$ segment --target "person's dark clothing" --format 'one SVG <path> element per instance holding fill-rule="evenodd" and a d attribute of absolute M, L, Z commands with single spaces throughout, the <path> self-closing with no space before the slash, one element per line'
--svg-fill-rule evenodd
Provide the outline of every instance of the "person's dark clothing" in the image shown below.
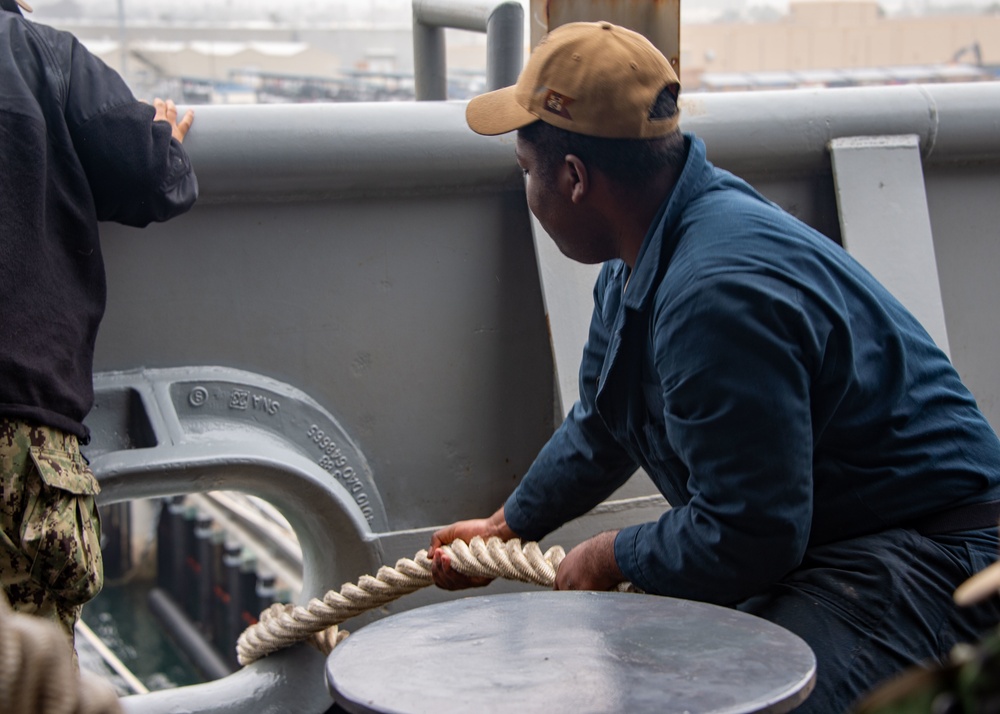
<path fill-rule="evenodd" d="M 503 507 L 508 526 L 523 539 L 536 540 L 600 503 L 641 466 L 672 506 L 658 521 L 621 529 L 615 541 L 615 558 L 625 577 L 647 592 L 731 605 L 797 581 L 830 544 L 835 550 L 852 539 L 873 534 L 916 532 L 906 529 L 930 514 L 1000 498 L 1000 442 L 950 362 L 912 315 L 842 248 L 765 199 L 744 182 L 708 163 L 702 141 L 688 136 L 689 153 L 678 183 L 651 226 L 632 272 L 621 260 L 605 264 L 595 287 L 595 309 L 580 371 L 580 399 Z M 905 653 L 893 661 L 934 656 L 949 639 L 930 635 L 939 622 L 917 633 L 908 624 L 953 608 L 950 592 L 973 572 L 977 560 L 958 548 L 949 571 L 927 594 L 899 604 L 900 633 L 884 632 L 888 647 Z M 854 583 L 862 624 L 903 595 L 879 591 L 901 582 L 857 576 Z M 869 571 L 891 552 L 906 547 L 907 536 L 869 544 L 850 576 Z M 851 657 L 819 652 L 824 679 L 842 677 Z M 854 647 L 847 637 L 806 639 L 816 648 Z M 802 620 L 826 628 L 829 614 L 811 608 Z M 996 555 L 996 516 L 981 535 Z M 815 598 L 836 580 L 823 577 Z M 871 685 L 872 669 L 856 677 Z M 918 577 L 908 569 L 899 578 Z"/>
<path fill-rule="evenodd" d="M 846 714 L 863 696 L 908 668 L 944 663 L 955 644 L 977 642 L 1000 623 L 1000 599 L 996 597 L 972 607 L 957 607 L 951 596 L 958 585 L 995 561 L 998 551 L 997 528 L 925 536 L 915 530 L 898 528 L 809 548 L 801 564 L 786 577 L 735 607 L 780 625 L 801 637 L 813 649 L 817 660 L 816 688 L 795 714 Z"/>
<path fill-rule="evenodd" d="M 645 591 L 726 604 L 751 596 L 799 566 L 808 547 L 891 528 L 961 504 L 1000 498 L 1000 442 L 947 358 L 915 319 L 844 250 L 762 197 L 747 184 L 707 162 L 701 140 L 691 138 L 688 160 L 678 183 L 647 236 L 633 273 L 620 260 L 605 264 L 595 287 L 595 311 L 581 369 L 580 399 L 505 505 L 506 522 L 523 538 L 536 539 L 597 504 L 641 465 L 673 507 L 657 522 L 622 529 L 616 540 L 616 558 L 625 576 Z"/>
<path fill-rule="evenodd" d="M 136 100 L 119 75 L 86 50 L 72 35 L 24 19 L 12 0 L 3 0 L 0 20 L 0 294 L 0 417 L 32 421 L 87 438 L 83 420 L 93 404 L 92 369 L 94 343 L 106 300 L 105 274 L 98 234 L 98 221 L 113 221 L 136 227 L 165 220 L 188 210 L 197 198 L 197 182 L 185 150 L 172 136 L 169 122 L 153 122 L 154 107 Z"/>

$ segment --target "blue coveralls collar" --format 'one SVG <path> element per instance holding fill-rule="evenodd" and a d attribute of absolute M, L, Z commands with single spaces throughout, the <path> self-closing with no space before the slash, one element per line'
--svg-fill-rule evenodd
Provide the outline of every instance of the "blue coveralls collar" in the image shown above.
<path fill-rule="evenodd" d="M 659 279 L 673 255 L 679 237 L 670 229 L 676 225 L 688 200 L 697 193 L 698 187 L 706 178 L 706 151 L 704 142 L 693 134 L 684 134 L 688 147 L 688 155 L 675 187 L 661 205 L 648 230 L 637 257 L 635 267 L 628 279 L 628 288 L 624 295 L 623 304 L 627 309 L 642 310 L 647 306 L 655 287 L 659 284 Z M 628 268 L 623 263 L 622 268 L 627 274 Z"/>
<path fill-rule="evenodd" d="M 675 251 L 680 235 L 676 229 L 686 205 L 699 191 L 703 183 L 711 179 L 711 167 L 707 162 L 704 142 L 692 134 L 684 134 L 689 150 L 682 171 L 673 189 L 665 199 L 650 225 L 636 260 L 636 264 L 630 275 L 628 266 L 622 261 L 613 269 L 622 293 L 617 314 L 598 382 L 597 409 L 599 413 L 608 408 L 605 390 L 610 374 L 618 362 L 629 311 L 640 312 L 647 308 Z"/>

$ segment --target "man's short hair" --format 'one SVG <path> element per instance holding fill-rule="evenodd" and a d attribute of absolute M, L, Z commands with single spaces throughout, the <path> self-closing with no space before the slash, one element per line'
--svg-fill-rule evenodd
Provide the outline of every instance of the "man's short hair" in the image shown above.
<path fill-rule="evenodd" d="M 685 156 L 685 143 L 679 129 L 665 136 L 648 139 L 613 139 L 590 136 L 569 131 L 539 120 L 518 130 L 518 136 L 534 148 L 538 164 L 535 168 L 536 178 L 545 184 L 551 181 L 556 167 L 569 154 L 577 155 L 586 166 L 598 169 L 615 182 L 625 186 L 639 186 L 645 184 L 666 167 L 679 168 L 683 163 Z M 677 101 L 672 89 L 668 87 L 660 92 L 650 112 L 650 118 L 669 119 L 678 113 Z"/>

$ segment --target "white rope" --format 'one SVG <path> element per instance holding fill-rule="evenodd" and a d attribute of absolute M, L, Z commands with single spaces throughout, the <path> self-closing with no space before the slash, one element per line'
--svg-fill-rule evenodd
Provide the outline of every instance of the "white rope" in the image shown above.
<path fill-rule="evenodd" d="M 121 710 L 116 693 L 106 682 L 90 675 L 81 678 L 74 664 L 72 648 L 65 634 L 54 623 L 35 616 L 15 613 L 0 592 L 0 711 L 4 714 L 119 714 Z"/>
<path fill-rule="evenodd" d="M 349 633 L 337 630 L 337 625 L 359 614 L 384 605 L 432 583 L 431 564 L 426 550 L 420 550 L 412 560 L 407 558 L 399 559 L 394 568 L 382 566 L 375 576 L 363 575 L 356 584 L 344 584 L 339 592 L 331 590 L 320 599 L 312 599 L 305 607 L 277 603 L 262 612 L 258 623 L 243 631 L 237 643 L 238 660 L 244 666 L 269 654 L 301 641 L 309 641 L 327 655 Z M 465 575 L 476 577 L 502 578 L 549 587 L 554 585 L 556 572 L 565 555 L 564 549 L 556 545 L 543 554 L 536 542 L 521 543 L 518 539 L 504 541 L 495 537 L 486 541 L 476 536 L 468 544 L 459 539 L 441 548 L 449 558 L 452 568 Z M 620 591 L 636 591 L 629 583 L 618 586 Z"/>

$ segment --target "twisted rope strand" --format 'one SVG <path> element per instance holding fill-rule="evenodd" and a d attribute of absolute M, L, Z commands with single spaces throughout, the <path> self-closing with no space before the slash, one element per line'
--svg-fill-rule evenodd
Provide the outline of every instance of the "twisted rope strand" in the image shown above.
<path fill-rule="evenodd" d="M 356 584 L 346 583 L 339 592 L 331 590 L 320 599 L 312 598 L 305 607 L 286 604 L 274 604 L 262 612 L 258 623 L 244 630 L 237 643 L 239 664 L 247 665 L 269 654 L 306 639 L 326 654 L 349 634 L 336 628 L 340 623 L 369 610 L 377 608 L 431 584 L 431 563 L 425 550 L 420 550 L 413 559 L 401 558 L 394 567 L 381 566 L 375 576 L 363 575 Z M 522 543 L 517 539 L 505 541 L 495 537 L 486 541 L 476 536 L 468 543 L 458 540 L 442 548 L 454 569 L 467 576 L 501 578 L 550 587 L 554 585 L 556 572 L 565 555 L 564 549 L 556 545 L 543 553 L 536 542 Z"/>
<path fill-rule="evenodd" d="M 118 714 L 122 711 L 115 691 L 108 683 L 88 673 L 81 676 L 73 664 L 73 652 L 64 632 L 52 622 L 36 616 L 13 612 L 4 595 L 0 591 L 0 712 L 10 714 Z"/>

